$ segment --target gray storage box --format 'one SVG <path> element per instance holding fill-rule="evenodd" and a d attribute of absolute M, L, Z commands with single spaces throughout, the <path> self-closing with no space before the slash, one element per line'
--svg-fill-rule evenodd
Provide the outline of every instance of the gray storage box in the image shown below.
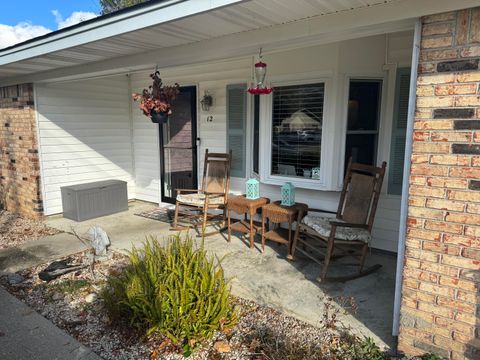
<path fill-rule="evenodd" d="M 77 221 L 81 221 L 128 210 L 127 182 L 119 180 L 108 180 L 95 182 L 61 187 L 63 213 L 63 217 Z"/>

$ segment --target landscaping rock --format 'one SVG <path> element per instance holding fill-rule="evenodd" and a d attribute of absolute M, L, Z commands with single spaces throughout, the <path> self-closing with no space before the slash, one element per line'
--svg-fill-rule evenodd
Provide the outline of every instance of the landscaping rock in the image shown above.
<path fill-rule="evenodd" d="M 59 292 L 55 292 L 52 297 L 52 300 L 56 301 L 64 299 L 64 294 L 63 294 Z"/>
<path fill-rule="evenodd" d="M 85 302 L 88 303 L 93 303 L 97 298 L 98 297 L 97 294 L 93 293 L 88 294 L 85 298 Z"/>
<path fill-rule="evenodd" d="M 7 275 L 7 280 L 10 285 L 16 285 L 21 283 L 25 281 L 25 278 L 22 276 L 18 274 L 14 273 L 11 273 Z"/>
<path fill-rule="evenodd" d="M 229 344 L 225 341 L 216 341 L 214 345 L 215 350 L 220 353 L 227 353 L 231 351 L 231 348 Z"/>
<path fill-rule="evenodd" d="M 109 238 L 106 232 L 102 228 L 97 226 L 92 226 L 88 231 L 89 238 L 93 248 L 94 248 L 96 256 L 107 256 L 107 248 L 110 244 Z"/>

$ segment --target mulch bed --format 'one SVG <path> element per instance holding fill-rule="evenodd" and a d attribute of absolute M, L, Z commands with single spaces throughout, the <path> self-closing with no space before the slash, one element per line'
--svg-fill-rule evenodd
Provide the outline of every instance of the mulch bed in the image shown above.
<path fill-rule="evenodd" d="M 59 230 L 47 227 L 41 220 L 35 220 L 25 219 L 11 212 L 4 210 L 0 210 L 0 249 L 3 249 L 20 245 L 28 241 L 36 240 L 43 237 L 56 234 L 61 232 Z"/>

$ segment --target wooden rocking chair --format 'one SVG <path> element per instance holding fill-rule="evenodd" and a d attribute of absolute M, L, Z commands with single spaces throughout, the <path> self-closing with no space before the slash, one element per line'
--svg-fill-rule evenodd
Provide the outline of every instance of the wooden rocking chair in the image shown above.
<path fill-rule="evenodd" d="M 207 236 L 215 234 L 225 228 L 226 220 L 226 207 L 230 185 L 230 168 L 232 156 L 232 152 L 226 153 L 209 153 L 206 148 L 205 156 L 202 185 L 201 189 L 177 189 L 176 204 L 174 220 L 171 230 L 182 230 L 192 228 L 197 228 L 200 222 L 202 223 L 202 236 Z M 220 229 L 216 231 L 206 234 L 206 227 L 210 224 L 221 224 Z M 188 222 L 188 226 L 178 226 L 179 220 Z M 217 213 L 211 213 L 210 210 L 217 210 Z M 220 209 L 222 213 L 218 213 Z"/>
<path fill-rule="evenodd" d="M 383 162 L 382 167 L 378 167 L 355 163 L 350 160 L 347 169 L 337 212 L 314 209 L 308 209 L 308 215 L 299 214 L 298 223 L 292 247 L 291 261 L 296 250 L 323 266 L 320 278 L 321 281 L 346 281 L 370 274 L 380 268 L 380 264 L 364 269 L 365 258 L 368 252 L 374 218 L 381 190 L 387 162 Z M 331 261 L 341 256 L 348 256 L 359 257 L 359 263 L 353 264 L 340 264 L 343 265 L 359 265 L 359 272 L 354 274 L 336 277 L 327 277 L 327 272 Z M 337 217 L 326 217 L 318 214 L 325 213 L 335 214 Z"/>

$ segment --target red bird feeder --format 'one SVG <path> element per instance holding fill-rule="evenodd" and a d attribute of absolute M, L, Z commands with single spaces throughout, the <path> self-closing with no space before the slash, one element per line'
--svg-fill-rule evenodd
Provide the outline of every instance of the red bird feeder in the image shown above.
<path fill-rule="evenodd" d="M 266 71 L 267 65 L 266 63 L 262 62 L 261 50 L 260 49 L 259 61 L 255 65 L 255 74 L 256 84 L 255 86 L 251 86 L 248 90 L 249 93 L 255 95 L 261 95 L 270 94 L 274 89 L 270 87 L 267 87 L 264 83 L 266 75 Z"/>

